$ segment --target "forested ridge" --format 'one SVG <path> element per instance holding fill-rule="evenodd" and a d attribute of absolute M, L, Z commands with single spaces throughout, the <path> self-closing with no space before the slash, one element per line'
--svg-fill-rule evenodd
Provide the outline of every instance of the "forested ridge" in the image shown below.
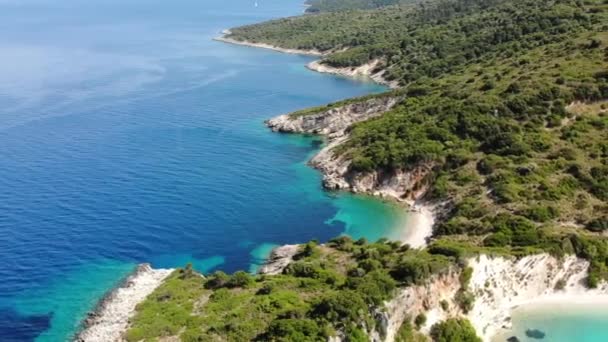
<path fill-rule="evenodd" d="M 573 253 L 592 260 L 590 286 L 608 275 L 608 245 L 604 237 L 608 227 L 608 11 L 608 2 L 601 0 L 580 1 L 570 0 L 541 1 L 529 0 L 444 0 L 407 8 L 333 13 L 283 19 L 236 29 L 234 33 L 236 39 L 261 40 L 293 48 L 313 48 L 329 52 L 323 61 L 333 66 L 356 66 L 378 58 L 387 79 L 399 81 L 403 88 L 384 95 L 405 94 L 405 98 L 399 106 L 378 118 L 351 127 L 349 140 L 336 150 L 352 159 L 352 171 L 362 173 L 380 169 L 408 169 L 424 163 L 434 169 L 425 181 L 429 189 L 425 198 L 430 201 L 450 201 L 452 210 L 434 227 L 435 242 L 455 249 L 504 251 L 516 254 L 546 251 L 558 254 Z"/>
<path fill-rule="evenodd" d="M 415 4 L 424 0 L 307 0 L 306 3 L 307 6 L 306 13 L 315 13 L 330 12 L 362 9 L 362 10 L 379 8 L 394 5 L 398 5 Z"/>
<path fill-rule="evenodd" d="M 305 50 L 316 49 L 327 53 L 322 62 L 335 67 L 358 66 L 377 59 L 386 79 L 398 81 L 402 88 L 376 96 L 402 97 L 401 103 L 378 118 L 356 124 L 347 131 L 351 137 L 334 151 L 351 159 L 350 172 L 363 174 L 375 170 L 408 170 L 424 164 L 433 171 L 420 184 L 428 189 L 423 200 L 433 203 L 447 203 L 434 228 L 433 238 L 425 250 L 414 250 L 386 241 L 370 243 L 340 237 L 320 246 L 313 242 L 301 247 L 294 263 L 278 276 L 227 275 L 219 272 L 202 279 L 189 268 L 176 271 L 139 309 L 126 338 L 134 341 L 178 334 L 182 340 L 326 341 L 328 337 L 342 334 L 346 341 L 368 341 L 367 333 L 378 326 L 373 314 L 400 287 L 422 284 L 435 275 L 460 271 L 462 288 L 456 301 L 464 313 L 472 307 L 475 297 L 465 289 L 470 272 L 464 261 L 479 253 L 516 256 L 547 252 L 557 257 L 572 253 L 591 262 L 586 286 L 593 287 L 608 276 L 608 6 L 607 0 L 440 0 L 405 6 L 395 5 L 368 10 L 353 10 L 352 3 L 372 3 L 352 0 L 349 9 L 283 19 L 233 29 L 230 38 Z M 429 334 L 434 341 L 479 341 L 467 320 L 452 319 L 435 325 Z M 426 317 L 407 317 L 397 335 L 397 341 L 427 341 L 417 330 Z M 319 111 L 327 106 L 299 111 L 291 115 L 307 115 Z M 366 100 L 370 96 L 327 105 L 331 107 Z"/>

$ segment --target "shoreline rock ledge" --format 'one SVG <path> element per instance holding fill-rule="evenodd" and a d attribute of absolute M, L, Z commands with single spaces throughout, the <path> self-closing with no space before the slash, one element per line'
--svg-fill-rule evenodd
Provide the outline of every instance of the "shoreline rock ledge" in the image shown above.
<path fill-rule="evenodd" d="M 141 264 L 115 288 L 103 297 L 92 312 L 89 312 L 87 317 L 82 324 L 82 330 L 75 336 L 73 340 L 79 342 L 108 342 L 123 341 L 123 334 L 127 331 L 130 318 L 134 315 L 136 305 L 141 302 L 161 284 L 173 271 L 173 269 L 153 269 L 150 264 Z"/>

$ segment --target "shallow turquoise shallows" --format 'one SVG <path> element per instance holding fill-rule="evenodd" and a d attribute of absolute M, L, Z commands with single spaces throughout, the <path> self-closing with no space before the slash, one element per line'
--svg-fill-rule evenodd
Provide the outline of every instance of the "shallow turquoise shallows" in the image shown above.
<path fill-rule="evenodd" d="M 175 267 L 191 262 L 204 273 L 218 268 L 230 272 L 239 269 L 255 271 L 275 245 L 327 239 L 344 233 L 373 240 L 385 236 L 392 237 L 404 221 L 403 210 L 370 198 L 323 192 L 319 174 L 304 163 L 320 147 L 320 138 L 274 134 L 263 126 L 264 119 L 293 110 L 384 90 L 381 86 L 310 72 L 303 66 L 313 58 L 225 44 L 211 41 L 221 30 L 233 26 L 301 13 L 303 6 L 300 0 L 259 0 L 256 8 L 253 0 L 61 0 L 0 1 L 0 341 L 63 341 L 69 338 L 100 297 L 141 262 L 150 262 L 156 267 Z"/>
<path fill-rule="evenodd" d="M 513 311 L 513 330 L 498 335 L 493 342 L 500 342 L 505 341 L 510 337 L 515 336 L 522 342 L 604 342 L 608 341 L 608 307 L 602 303 L 581 304 L 573 303 L 562 303 L 547 305 L 524 306 Z M 545 336 L 541 339 L 535 338 L 533 332 L 541 332 Z"/>

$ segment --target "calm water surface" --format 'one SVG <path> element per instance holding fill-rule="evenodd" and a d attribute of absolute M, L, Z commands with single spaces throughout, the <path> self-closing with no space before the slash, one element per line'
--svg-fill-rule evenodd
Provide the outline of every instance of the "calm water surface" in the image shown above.
<path fill-rule="evenodd" d="M 513 330 L 498 335 L 493 342 L 502 342 L 514 335 L 522 342 L 608 342 L 608 307 L 599 303 L 595 304 L 569 303 L 557 303 L 556 304 L 528 305 L 513 310 Z M 527 336 L 526 331 L 538 330 L 545 334 L 543 339 Z"/>
<path fill-rule="evenodd" d="M 259 6 L 244 0 L 119 1 L 115 0 L 0 0 L 0 341 L 62 341 L 68 339 L 97 300 L 139 262 L 150 262 L 157 267 L 176 267 L 192 261 L 199 271 L 255 269 L 274 245 L 329 238 L 344 233 L 373 239 L 392 235 L 395 227 L 404 224 L 401 210 L 368 198 L 322 192 L 319 174 L 304 164 L 321 143 L 317 138 L 272 134 L 261 124 L 265 118 L 309 106 L 384 90 L 378 86 L 310 72 L 303 67 L 311 58 L 223 44 L 210 40 L 224 28 L 302 12 L 301 0 L 258 0 Z"/>

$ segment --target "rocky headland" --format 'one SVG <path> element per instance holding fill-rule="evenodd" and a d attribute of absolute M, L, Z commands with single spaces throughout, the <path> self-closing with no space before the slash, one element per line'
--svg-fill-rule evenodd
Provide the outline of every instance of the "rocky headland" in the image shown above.
<path fill-rule="evenodd" d="M 135 311 L 136 305 L 141 302 L 160 285 L 163 281 L 173 270 L 171 269 L 154 269 L 148 264 L 140 264 L 120 285 L 108 293 L 99 303 L 94 311 L 88 314 L 87 318 L 83 323 L 83 328 L 73 340 L 80 342 L 110 342 L 123 341 L 123 334 L 128 328 L 130 318 L 134 315 Z"/>

